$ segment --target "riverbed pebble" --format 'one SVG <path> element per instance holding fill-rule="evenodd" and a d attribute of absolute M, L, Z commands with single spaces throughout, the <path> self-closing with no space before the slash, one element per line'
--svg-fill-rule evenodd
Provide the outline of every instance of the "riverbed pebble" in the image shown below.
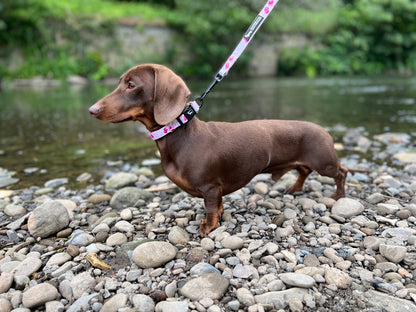
<path fill-rule="evenodd" d="M 32 309 L 51 311 L 190 311 L 280 311 L 343 311 L 347 305 L 350 311 L 416 311 L 416 230 L 416 169 L 399 157 L 395 166 L 378 165 L 354 155 L 340 160 L 348 167 L 366 169 L 362 172 L 347 174 L 346 198 L 335 200 L 330 198 L 335 186 L 333 180 L 313 173 L 307 179 L 304 190 L 291 195 L 285 193 L 285 189 L 297 180 L 296 172 L 289 172 L 276 183 L 266 174 L 259 175 L 241 189 L 223 197 L 224 211 L 217 229 L 201 238 L 198 234 L 199 225 L 205 217 L 203 200 L 193 197 L 178 189 L 157 189 L 150 192 L 145 189 L 172 183 L 164 176 L 155 176 L 155 172 L 120 161 L 110 168 L 98 185 L 81 185 L 79 190 L 69 189 L 65 178 L 52 179 L 46 184 L 20 190 L 0 190 L 0 311 L 28 311 Z M 391 157 L 401 151 L 384 149 L 384 142 L 367 146 L 369 152 L 375 147 L 382 153 Z M 414 149 L 414 134 L 401 143 L 410 150 Z M 360 137 L 347 143 L 360 150 Z M 380 136 L 381 142 L 390 139 Z"/>

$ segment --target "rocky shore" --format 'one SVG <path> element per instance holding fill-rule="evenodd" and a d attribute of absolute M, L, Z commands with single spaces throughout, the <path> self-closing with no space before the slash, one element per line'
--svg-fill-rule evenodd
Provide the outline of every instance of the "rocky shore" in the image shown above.
<path fill-rule="evenodd" d="M 306 180 L 304 193 L 286 195 L 283 190 L 296 179 L 295 173 L 289 173 L 275 184 L 268 175 L 258 175 L 245 188 L 224 197 L 224 211 L 219 228 L 203 238 L 197 236 L 198 226 L 205 216 L 202 200 L 188 195 L 178 189 L 164 176 L 155 177 L 153 171 L 147 167 L 129 166 L 129 171 L 112 169 L 100 183 L 75 190 L 67 189 L 68 178 L 54 179 L 43 185 L 19 190 L 1 189 L 0 195 L 0 311 L 138 311 L 142 312 L 231 311 L 372 311 L 416 311 L 416 162 L 414 158 L 415 136 L 408 134 L 383 134 L 370 140 L 357 128 L 344 133 L 342 149 L 351 151 L 342 160 L 348 167 L 361 168 L 363 172 L 348 174 L 346 198 L 335 201 L 328 197 L 334 190 L 333 180 L 313 174 Z M 361 158 L 362 152 L 372 151 L 374 162 Z M 7 178 L 8 170 L 2 169 L 2 176 Z"/>

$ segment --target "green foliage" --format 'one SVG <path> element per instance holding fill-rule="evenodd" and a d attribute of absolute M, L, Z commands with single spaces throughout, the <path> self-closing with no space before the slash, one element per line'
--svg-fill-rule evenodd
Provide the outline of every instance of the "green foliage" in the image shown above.
<path fill-rule="evenodd" d="M 301 52 L 285 51 L 280 59 L 280 68 L 284 68 L 284 73 L 300 72 L 307 73 L 307 68 L 314 68 L 315 73 L 326 75 L 335 74 L 377 74 L 389 70 L 401 72 L 411 70 L 416 71 L 415 55 L 416 43 L 416 2 L 409 0 L 355 0 L 350 2 L 338 10 L 338 26 L 330 33 L 317 40 L 321 47 L 314 50 L 310 49 Z"/>

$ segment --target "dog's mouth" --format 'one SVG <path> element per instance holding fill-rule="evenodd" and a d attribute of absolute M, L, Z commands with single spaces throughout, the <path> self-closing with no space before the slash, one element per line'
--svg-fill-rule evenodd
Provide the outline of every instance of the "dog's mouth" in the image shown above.
<path fill-rule="evenodd" d="M 111 121 L 114 123 L 120 123 L 128 121 L 130 121 L 134 120 L 134 117 L 133 116 L 129 116 L 123 119 Z"/>

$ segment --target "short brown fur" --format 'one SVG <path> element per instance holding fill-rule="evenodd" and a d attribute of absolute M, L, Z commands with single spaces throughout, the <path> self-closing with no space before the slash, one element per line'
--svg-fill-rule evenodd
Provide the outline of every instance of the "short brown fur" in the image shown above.
<path fill-rule="evenodd" d="M 298 180 L 286 191 L 290 193 L 301 191 L 306 177 L 314 170 L 322 175 L 334 178 L 337 188 L 332 198 L 338 199 L 345 196 L 345 181 L 348 170 L 339 163 L 334 147 L 332 138 L 325 129 L 313 123 L 300 121 L 266 120 L 255 120 L 236 123 L 214 122 L 204 122 L 195 117 L 189 123 L 155 142 L 161 154 L 162 167 L 166 175 L 183 190 L 194 196 L 204 198 L 206 218 L 201 224 L 199 232 L 202 237 L 217 227 L 223 210 L 222 196 L 235 191 L 246 185 L 258 173 L 271 173 L 274 181 L 280 179 L 286 172 L 295 169 L 299 172 Z M 190 92 L 183 80 L 166 67 L 154 64 L 144 64 L 132 68 L 121 77 L 118 88 L 89 108 L 90 114 L 101 120 L 111 122 L 121 122 L 130 120 L 141 121 L 149 131 L 155 131 L 178 117 L 187 104 Z"/>

